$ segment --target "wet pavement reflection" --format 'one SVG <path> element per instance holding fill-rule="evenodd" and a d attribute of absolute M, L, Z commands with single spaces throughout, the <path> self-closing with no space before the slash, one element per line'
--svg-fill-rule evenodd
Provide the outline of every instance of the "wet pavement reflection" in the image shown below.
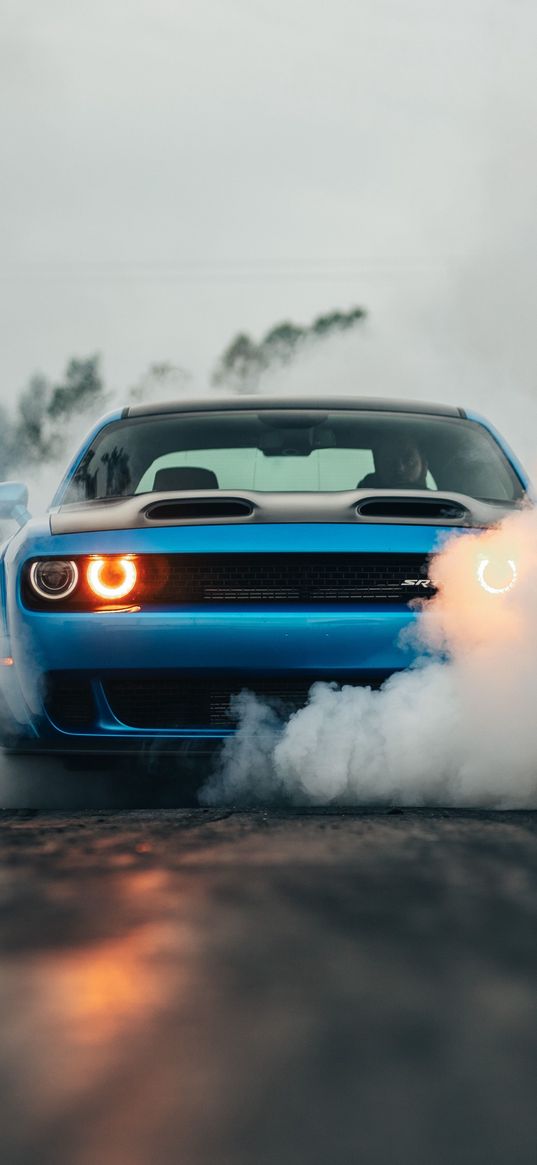
<path fill-rule="evenodd" d="M 536 815 L 451 813 L 279 814 L 170 810 L 122 813 L 3 813 L 1 822 L 0 921 L 1 1094 L 2 1160 L 11 1165 L 141 1165 L 327 1162 L 500 1163 L 533 1161 L 537 1130 L 534 1095 L 537 1043 Z"/>

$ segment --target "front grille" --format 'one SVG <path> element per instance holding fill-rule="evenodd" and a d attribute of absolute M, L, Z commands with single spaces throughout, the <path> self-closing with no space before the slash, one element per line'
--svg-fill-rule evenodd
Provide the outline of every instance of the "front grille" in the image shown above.
<path fill-rule="evenodd" d="M 169 576 L 160 598 L 161 602 L 182 603 L 288 603 L 313 604 L 321 602 L 406 602 L 417 594 L 416 589 L 403 584 L 410 579 L 426 579 L 427 564 L 422 555 L 343 553 L 326 554 L 296 553 L 284 554 L 264 553 L 248 554 L 175 555 L 168 558 Z"/>
<path fill-rule="evenodd" d="M 132 728 L 145 729 L 232 728 L 237 722 L 231 710 L 231 700 L 243 690 L 252 691 L 262 699 L 276 703 L 290 712 L 304 705 L 311 686 L 320 676 L 310 673 L 293 676 L 259 676 L 247 674 L 225 675 L 218 677 L 185 673 L 146 672 L 142 673 L 119 672 L 109 674 L 102 678 L 103 689 L 111 710 L 121 723 Z M 46 709 L 55 723 L 66 730 L 89 729 L 95 726 L 96 710 L 89 677 L 80 679 L 74 673 L 48 673 L 46 692 Z M 378 688 L 389 673 L 376 671 L 368 675 L 353 675 L 337 673 L 321 678 L 341 683 L 354 683 Z"/>

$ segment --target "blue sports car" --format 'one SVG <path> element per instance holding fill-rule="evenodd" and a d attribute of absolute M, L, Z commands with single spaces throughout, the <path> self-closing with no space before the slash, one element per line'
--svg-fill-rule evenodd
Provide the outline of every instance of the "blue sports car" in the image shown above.
<path fill-rule="evenodd" d="M 0 566 L 2 625 L 0 676 L 4 746 L 10 751 L 72 754 L 134 752 L 159 745 L 173 751 L 204 750 L 234 731 L 232 696 L 246 688 L 295 709 L 316 679 L 379 686 L 392 672 L 409 666 L 412 654 L 400 644 L 400 633 L 416 616 L 413 599 L 433 594 L 427 561 L 448 530 L 490 526 L 523 502 L 529 487 L 525 471 L 488 422 L 459 408 L 362 398 L 292 399 L 236 396 L 232 398 L 130 407 L 104 418 L 89 435 L 64 476 L 45 518 L 29 518 L 26 487 L 13 482 L 0 484 L 0 517 L 17 519 L 20 528 L 2 548 Z"/>

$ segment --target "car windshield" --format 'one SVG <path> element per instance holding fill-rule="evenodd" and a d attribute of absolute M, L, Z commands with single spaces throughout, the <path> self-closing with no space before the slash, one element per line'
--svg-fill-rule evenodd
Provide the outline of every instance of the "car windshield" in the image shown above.
<path fill-rule="evenodd" d="M 288 491 L 333 491 L 361 489 L 421 489 L 458 492 L 477 498 L 500 501 L 515 501 L 523 496 L 523 487 L 499 445 L 482 425 L 456 417 L 338 409 L 333 411 L 290 409 L 238 410 L 177 413 L 123 419 L 104 426 L 81 459 L 62 499 L 64 503 L 156 492 L 197 490 Z"/>

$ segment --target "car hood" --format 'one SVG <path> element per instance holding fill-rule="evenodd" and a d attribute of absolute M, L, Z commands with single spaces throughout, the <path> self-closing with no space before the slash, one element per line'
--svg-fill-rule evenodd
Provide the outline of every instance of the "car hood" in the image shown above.
<path fill-rule="evenodd" d="M 496 524 L 516 508 L 514 504 L 486 501 L 451 492 L 369 490 L 343 492 L 309 493 L 263 493 L 251 491 L 195 491 L 154 493 L 64 505 L 50 513 L 51 534 L 60 534 L 181 526 L 311 523 L 416 525 L 442 527 L 484 528 Z"/>

